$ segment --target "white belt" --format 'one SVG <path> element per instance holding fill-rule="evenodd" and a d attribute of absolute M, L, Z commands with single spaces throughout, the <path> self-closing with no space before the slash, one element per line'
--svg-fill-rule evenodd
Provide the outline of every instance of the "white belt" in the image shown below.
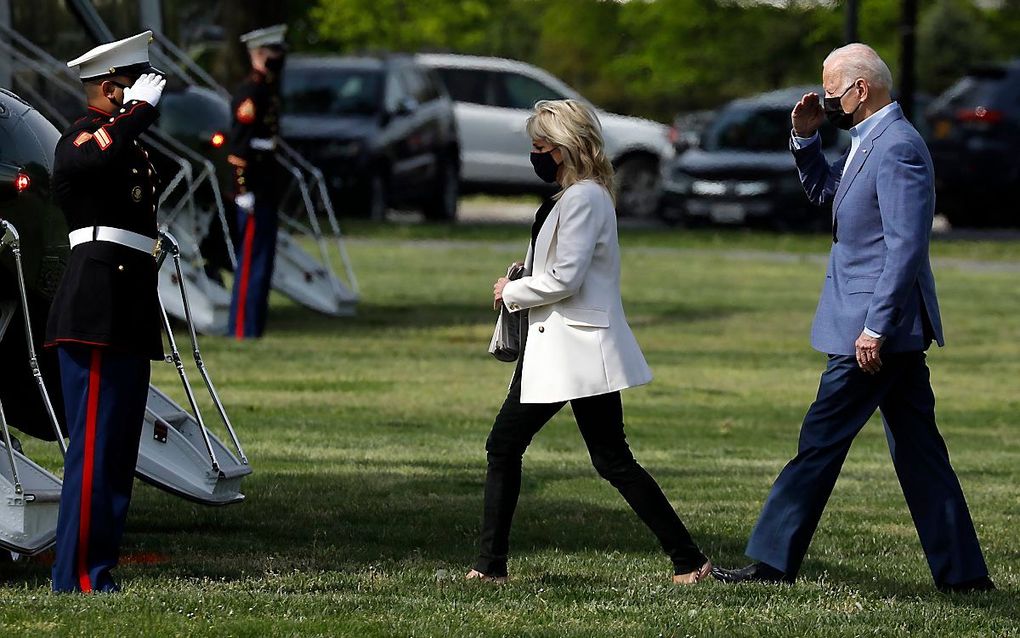
<path fill-rule="evenodd" d="M 152 238 L 130 231 L 111 227 L 99 226 L 92 226 L 74 230 L 69 233 L 69 242 L 72 249 L 78 245 L 92 241 L 103 241 L 110 242 L 134 249 L 152 256 L 156 240 Z"/>
<path fill-rule="evenodd" d="M 275 150 L 276 146 L 276 140 L 272 138 L 252 138 L 250 141 L 250 147 L 255 150 L 268 151 Z"/>

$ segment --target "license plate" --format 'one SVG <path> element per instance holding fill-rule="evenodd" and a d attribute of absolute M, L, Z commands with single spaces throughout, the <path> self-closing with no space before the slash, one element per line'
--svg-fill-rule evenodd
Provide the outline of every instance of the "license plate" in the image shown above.
<path fill-rule="evenodd" d="M 724 223 L 733 224 L 742 223 L 746 217 L 746 211 L 743 205 L 735 203 L 718 203 L 711 206 L 710 211 L 710 218 L 717 223 Z"/>

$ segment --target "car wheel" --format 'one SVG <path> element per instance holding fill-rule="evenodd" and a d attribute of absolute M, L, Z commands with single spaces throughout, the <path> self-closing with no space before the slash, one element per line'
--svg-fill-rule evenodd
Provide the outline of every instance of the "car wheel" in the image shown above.
<path fill-rule="evenodd" d="M 386 179 L 381 172 L 372 175 L 369 186 L 368 199 L 367 206 L 369 218 L 374 221 L 384 221 L 387 209 L 387 194 Z"/>
<path fill-rule="evenodd" d="M 423 210 L 425 218 L 431 221 L 455 221 L 458 207 L 460 191 L 459 177 L 456 163 L 449 160 L 443 160 L 439 165 L 432 198 L 424 204 Z"/>
<path fill-rule="evenodd" d="M 636 157 L 623 161 L 615 172 L 614 186 L 616 191 L 617 209 L 621 216 L 640 218 L 651 218 L 655 216 L 659 208 L 661 193 L 660 178 L 656 160 L 646 157 Z"/>

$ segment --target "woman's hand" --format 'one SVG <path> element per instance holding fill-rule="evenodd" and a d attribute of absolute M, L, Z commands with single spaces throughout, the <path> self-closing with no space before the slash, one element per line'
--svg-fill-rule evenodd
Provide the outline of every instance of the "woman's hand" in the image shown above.
<path fill-rule="evenodd" d="M 505 286 L 508 283 L 509 279 L 505 277 L 500 277 L 495 283 L 493 287 L 494 302 L 493 303 L 493 310 L 497 309 L 502 301 L 502 293 Z"/>

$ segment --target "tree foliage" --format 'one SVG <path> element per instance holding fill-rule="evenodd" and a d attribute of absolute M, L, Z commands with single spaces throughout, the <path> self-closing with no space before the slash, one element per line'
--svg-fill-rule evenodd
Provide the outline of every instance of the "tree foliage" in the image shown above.
<path fill-rule="evenodd" d="M 843 1 L 795 0 L 765 2 L 752 0 L 370 0 L 318 0 L 307 13 L 307 38 L 297 48 L 344 53 L 367 50 L 414 51 L 445 51 L 516 58 L 531 62 L 562 78 L 594 102 L 612 110 L 669 120 L 676 111 L 712 107 L 730 98 L 786 86 L 819 82 L 821 62 L 829 51 L 843 43 Z M 920 0 L 921 18 L 918 34 L 920 87 L 937 92 L 975 62 L 1020 56 L 1020 0 L 1004 0 L 999 8 L 978 9 L 968 0 Z M 860 39 L 874 46 L 899 76 L 900 0 L 860 0 Z"/>

